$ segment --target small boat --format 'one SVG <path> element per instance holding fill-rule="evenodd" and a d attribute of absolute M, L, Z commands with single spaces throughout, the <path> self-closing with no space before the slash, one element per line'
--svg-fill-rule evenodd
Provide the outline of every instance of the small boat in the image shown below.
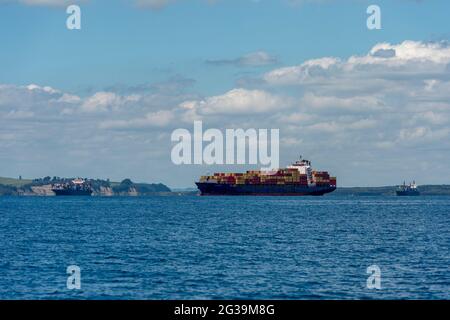
<path fill-rule="evenodd" d="M 396 191 L 397 196 L 418 196 L 420 195 L 420 191 L 419 191 L 415 182 L 414 180 L 413 182 L 408 185 L 407 186 L 405 181 L 402 186 L 401 184 Z"/>

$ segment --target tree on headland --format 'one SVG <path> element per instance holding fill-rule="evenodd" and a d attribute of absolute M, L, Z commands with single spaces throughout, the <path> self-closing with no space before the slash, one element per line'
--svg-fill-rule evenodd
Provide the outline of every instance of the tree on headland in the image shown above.
<path fill-rule="evenodd" d="M 133 184 L 133 182 L 129 179 L 128 178 L 123 180 L 122 179 L 121 185 L 128 186 L 132 186 Z"/>

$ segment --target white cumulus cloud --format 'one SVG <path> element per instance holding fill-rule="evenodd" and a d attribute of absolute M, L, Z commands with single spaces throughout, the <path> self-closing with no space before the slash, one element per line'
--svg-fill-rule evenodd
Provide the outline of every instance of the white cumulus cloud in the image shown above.
<path fill-rule="evenodd" d="M 200 114 L 208 115 L 217 114 L 226 114 L 230 115 L 237 114 L 248 114 L 272 112 L 274 113 L 283 109 L 290 105 L 290 101 L 281 97 L 262 90 L 250 90 L 239 88 L 228 91 L 222 95 L 212 96 L 201 100 L 187 101 L 181 104 L 180 107 L 187 110 L 195 110 Z"/>

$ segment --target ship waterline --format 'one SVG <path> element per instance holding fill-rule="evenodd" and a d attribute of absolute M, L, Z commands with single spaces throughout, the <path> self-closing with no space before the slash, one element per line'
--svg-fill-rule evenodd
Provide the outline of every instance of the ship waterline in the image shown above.
<path fill-rule="evenodd" d="M 63 189 L 52 189 L 56 196 L 90 196 L 92 195 L 92 191 L 90 190 L 81 190 Z"/>
<path fill-rule="evenodd" d="M 327 193 L 330 193 L 336 190 L 336 186 L 318 186 L 314 187 L 290 185 L 233 185 L 229 184 L 203 183 L 197 182 L 196 184 L 202 195 L 244 195 L 267 196 L 305 196 L 309 195 L 314 196 L 321 196 Z"/>

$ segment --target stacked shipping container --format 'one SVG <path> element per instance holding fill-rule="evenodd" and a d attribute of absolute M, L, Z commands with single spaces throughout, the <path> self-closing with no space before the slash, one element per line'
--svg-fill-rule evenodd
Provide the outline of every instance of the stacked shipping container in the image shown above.
<path fill-rule="evenodd" d="M 296 185 L 307 186 L 310 184 L 315 184 L 319 186 L 323 186 L 327 185 L 336 186 L 336 178 L 329 176 L 328 172 L 322 171 L 312 171 L 312 181 L 308 181 L 308 178 L 306 174 L 302 174 L 296 169 L 286 168 L 288 169 L 280 169 L 275 172 L 268 173 L 263 171 L 248 171 L 245 173 L 214 173 L 214 175 L 207 176 L 203 176 L 200 178 L 200 182 L 215 182 L 219 184 L 248 184 L 252 185 L 256 184 L 271 185 L 277 184 L 278 185 Z"/>

